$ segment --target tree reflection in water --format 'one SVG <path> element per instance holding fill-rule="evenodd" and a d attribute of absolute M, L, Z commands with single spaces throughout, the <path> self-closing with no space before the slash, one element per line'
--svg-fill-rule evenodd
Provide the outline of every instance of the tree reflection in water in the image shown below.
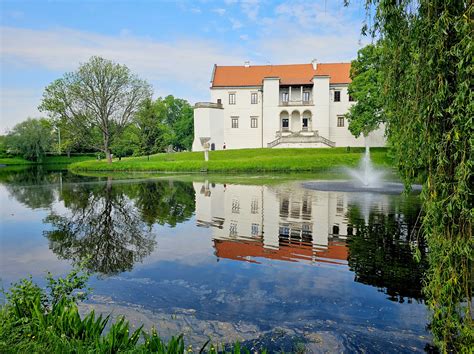
<path fill-rule="evenodd" d="M 139 262 L 153 251 L 156 241 L 150 227 L 143 222 L 139 212 L 130 199 L 126 196 L 121 188 L 116 188 L 110 179 L 104 184 L 96 184 L 92 185 L 76 184 L 64 187 L 61 196 L 65 205 L 70 210 L 70 215 L 59 215 L 53 211 L 44 221 L 53 226 L 53 230 L 43 232 L 50 242 L 50 247 L 59 257 L 77 262 L 89 257 L 88 268 L 93 271 L 108 275 L 131 270 L 135 262 Z"/>
<path fill-rule="evenodd" d="M 90 256 L 88 267 L 92 271 L 109 275 L 131 270 L 136 262 L 140 262 L 154 250 L 156 244 L 155 235 L 152 228 L 154 224 L 175 226 L 191 217 L 194 211 L 194 190 L 191 183 L 158 180 L 142 181 L 138 183 L 113 183 L 109 177 L 105 183 L 83 183 L 63 185 L 58 197 L 69 211 L 68 215 L 60 215 L 53 211 L 44 221 L 52 225 L 53 230 L 43 232 L 49 240 L 52 251 L 60 257 L 78 262 Z"/>
<path fill-rule="evenodd" d="M 54 202 L 55 198 L 54 189 L 50 186 L 59 178 L 59 174 L 47 174 L 42 166 L 36 166 L 32 168 L 25 167 L 16 169 L 10 169 L 4 168 L 0 169 L 0 180 L 10 194 L 17 200 L 24 205 L 32 209 L 47 208 Z"/>
<path fill-rule="evenodd" d="M 139 183 L 133 185 L 127 193 L 135 201 L 135 205 L 140 211 L 143 221 L 150 225 L 156 223 L 160 225 L 168 225 L 172 227 L 189 219 L 193 214 L 195 210 L 195 202 L 194 189 L 191 182 L 185 182 L 166 180 L 155 181 L 150 180 Z"/>
<path fill-rule="evenodd" d="M 349 222 L 356 231 L 355 235 L 349 237 L 347 243 L 349 250 L 348 264 L 351 270 L 355 272 L 355 281 L 377 287 L 387 294 L 392 301 L 404 302 L 406 297 L 410 302 L 411 299 L 422 300 L 422 278 L 428 267 L 423 237 L 419 236 L 416 224 L 417 210 L 406 210 L 402 213 L 382 213 L 372 210 L 366 224 L 357 206 L 350 206 L 347 214 Z M 415 242 L 420 242 L 421 257 L 420 261 L 415 260 L 411 245 Z"/>

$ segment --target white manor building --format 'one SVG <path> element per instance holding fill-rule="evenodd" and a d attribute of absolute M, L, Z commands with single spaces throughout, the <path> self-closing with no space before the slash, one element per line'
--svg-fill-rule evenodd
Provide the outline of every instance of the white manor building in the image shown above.
<path fill-rule="evenodd" d="M 200 138 L 209 138 L 210 150 L 252 148 L 364 146 L 364 137 L 355 138 L 348 129 L 348 123 L 344 115 L 353 103 L 347 89 L 350 82 L 350 63 L 335 63 L 327 64 L 314 62 L 307 64 L 250 66 L 247 61 L 244 66 L 214 66 L 211 83 L 211 102 L 196 103 L 194 110 L 194 134 L 193 151 L 203 151 Z M 369 135 L 369 146 L 385 146 L 384 128 L 382 127 Z"/>

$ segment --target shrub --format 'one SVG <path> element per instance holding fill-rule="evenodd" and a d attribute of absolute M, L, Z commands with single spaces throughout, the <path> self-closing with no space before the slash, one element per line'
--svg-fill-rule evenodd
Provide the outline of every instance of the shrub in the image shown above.
<path fill-rule="evenodd" d="M 66 277 L 55 279 L 49 272 L 46 279 L 48 284 L 45 290 L 33 283 L 32 278 L 23 279 L 12 285 L 11 289 L 5 294 L 6 302 L 0 309 L 0 353 L 30 352 L 73 353 L 117 353 L 122 352 L 145 353 L 185 353 L 185 345 L 183 335 L 173 337 L 167 342 L 162 339 L 154 328 L 149 333 L 141 327 L 131 333 L 129 322 L 122 316 L 105 331 L 111 316 L 97 316 L 93 310 L 81 318 L 78 308 L 78 302 L 86 299 L 90 289 L 86 288 L 90 273 L 83 271 L 85 264 L 75 267 Z M 237 342 L 231 349 L 232 353 L 249 353 L 248 349 L 242 349 Z M 211 344 L 207 351 L 211 353 L 224 352 L 217 347 Z M 199 352 L 204 352 L 210 341 L 207 341 Z"/>

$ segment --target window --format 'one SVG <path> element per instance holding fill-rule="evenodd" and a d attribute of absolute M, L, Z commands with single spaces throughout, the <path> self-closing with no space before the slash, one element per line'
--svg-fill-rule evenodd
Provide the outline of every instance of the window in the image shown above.
<path fill-rule="evenodd" d="M 283 92 L 282 95 L 282 102 L 288 102 L 289 100 L 289 93 L 287 92 Z"/>
<path fill-rule="evenodd" d="M 352 236 L 353 234 L 353 228 L 352 226 L 348 226 L 347 229 L 347 234 L 348 236 Z"/>
<path fill-rule="evenodd" d="M 240 201 L 237 199 L 233 199 L 232 202 L 232 213 L 239 214 L 240 212 Z"/>
<path fill-rule="evenodd" d="M 340 93 L 342 92 L 338 91 L 334 91 L 334 102 L 340 102 L 340 97 L 341 97 Z"/>
<path fill-rule="evenodd" d="M 253 223 L 252 223 L 251 228 L 251 235 L 254 236 L 258 236 L 259 232 L 259 224 Z"/>
<path fill-rule="evenodd" d="M 344 116 L 338 116 L 337 119 L 337 127 L 344 127 Z"/>
<path fill-rule="evenodd" d="M 307 216 L 312 214 L 311 213 L 312 207 L 310 198 L 306 196 L 305 196 L 303 200 L 302 211 L 303 214 Z"/>
<path fill-rule="evenodd" d="M 238 128 L 238 117 L 231 117 L 231 127 L 234 128 Z"/>
<path fill-rule="evenodd" d="M 229 228 L 229 236 L 237 236 L 238 232 L 237 234 L 237 223 L 235 222 L 231 222 Z"/>
<path fill-rule="evenodd" d="M 258 102 L 258 97 L 257 93 L 251 93 L 251 104 L 257 104 Z"/>
<path fill-rule="evenodd" d="M 289 127 L 289 119 L 287 118 L 283 118 L 282 121 L 282 128 L 284 129 L 288 129 Z"/>
<path fill-rule="evenodd" d="M 310 92 L 308 91 L 304 91 L 303 94 L 303 101 L 308 102 L 306 101 L 310 101 Z"/>
<path fill-rule="evenodd" d="M 280 216 L 283 217 L 287 217 L 289 212 L 289 199 L 286 197 L 285 197 L 281 200 L 280 201 Z"/>
<path fill-rule="evenodd" d="M 291 202 L 291 205 L 290 214 L 292 218 L 299 218 L 300 216 L 300 203 L 296 201 L 297 202 Z"/>
<path fill-rule="evenodd" d="M 344 211 L 344 201 L 342 196 L 337 196 L 336 213 L 338 214 L 342 214 Z"/>
<path fill-rule="evenodd" d="M 349 102 L 354 102 L 355 101 L 353 97 L 352 95 L 351 97 L 350 93 L 348 96 Z"/>
<path fill-rule="evenodd" d="M 290 228 L 286 225 L 282 226 L 279 226 L 279 235 L 282 236 L 289 236 L 290 232 Z"/>
<path fill-rule="evenodd" d="M 251 117 L 251 128 L 257 128 L 258 126 L 258 117 Z"/>
<path fill-rule="evenodd" d="M 229 105 L 235 105 L 236 103 L 236 94 L 234 93 L 229 93 Z"/>
<path fill-rule="evenodd" d="M 258 199 L 254 198 L 253 200 L 252 198 L 251 205 L 251 213 L 254 214 L 258 214 L 259 208 L 258 203 Z"/>

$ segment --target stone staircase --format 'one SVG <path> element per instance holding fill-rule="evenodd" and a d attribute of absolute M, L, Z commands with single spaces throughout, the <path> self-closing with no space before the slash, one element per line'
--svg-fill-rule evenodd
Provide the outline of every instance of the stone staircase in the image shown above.
<path fill-rule="evenodd" d="M 311 144 L 320 143 L 326 145 L 330 147 L 335 147 L 335 142 L 318 135 L 317 133 L 313 135 L 305 135 L 298 133 L 292 133 L 288 135 L 279 136 L 274 140 L 267 144 L 267 147 L 272 148 L 281 144 Z"/>

